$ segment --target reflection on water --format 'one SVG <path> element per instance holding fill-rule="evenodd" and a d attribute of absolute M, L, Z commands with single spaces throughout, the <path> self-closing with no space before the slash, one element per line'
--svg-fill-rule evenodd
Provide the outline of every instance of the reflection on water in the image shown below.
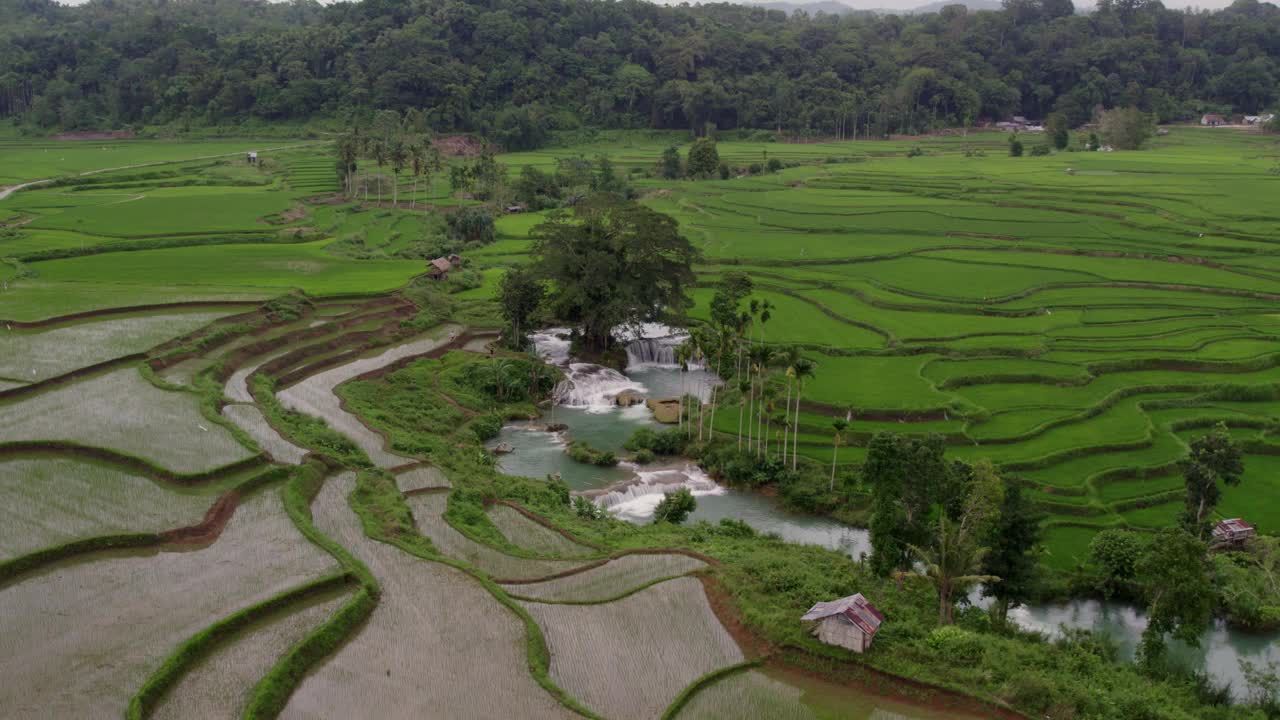
<path fill-rule="evenodd" d="M 905 703 L 874 694 L 857 686 L 840 684 L 820 679 L 788 669 L 770 667 L 761 671 L 770 678 L 801 691 L 800 701 L 816 720 L 977 720 L 982 716 L 969 714 L 950 709 L 944 710 Z"/>

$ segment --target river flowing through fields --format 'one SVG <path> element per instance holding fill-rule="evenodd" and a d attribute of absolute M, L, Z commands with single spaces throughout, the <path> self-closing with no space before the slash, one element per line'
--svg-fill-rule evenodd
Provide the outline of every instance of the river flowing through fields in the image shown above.
<path fill-rule="evenodd" d="M 791 542 L 820 545 L 857 557 L 871 550 L 868 532 L 825 518 L 785 511 L 767 496 L 720 486 L 690 462 L 639 466 L 624 462 L 615 467 L 603 468 L 575 462 L 564 451 L 570 439 L 587 442 L 594 448 L 626 455 L 622 445 L 638 428 L 662 429 L 646 406 L 618 407 L 613 398 L 627 390 L 658 399 L 678 397 L 681 390 L 707 399 L 718 378 L 698 365 L 681 374 L 673 350 L 686 336 L 663 326 L 647 324 L 629 344 L 626 373 L 572 360 L 567 328 L 553 328 L 531 336 L 541 357 L 566 371 L 567 380 L 556 390 L 556 404 L 541 421 L 510 423 L 490 445 L 507 442 L 514 452 L 500 456 L 499 467 L 506 473 L 539 479 L 558 474 L 574 491 L 587 495 L 621 519 L 647 523 L 664 493 L 687 486 L 698 499 L 698 508 L 689 520 L 716 522 L 726 517 L 744 521 L 760 532 L 774 533 Z M 1109 634 L 1118 645 L 1121 658 L 1132 659 L 1146 621 L 1143 612 L 1123 603 L 1083 599 L 1015 609 L 1011 616 L 1024 627 L 1053 635 L 1063 627 L 1088 629 Z M 1280 633 L 1251 634 L 1217 623 L 1202 635 L 1200 649 L 1175 644 L 1170 655 L 1190 668 L 1205 671 L 1218 682 L 1231 682 L 1233 694 L 1241 698 L 1246 690 L 1238 660 L 1280 662 Z M 544 428 L 561 423 L 566 429 L 550 433 Z M 976 590 L 971 600 L 983 603 Z"/>

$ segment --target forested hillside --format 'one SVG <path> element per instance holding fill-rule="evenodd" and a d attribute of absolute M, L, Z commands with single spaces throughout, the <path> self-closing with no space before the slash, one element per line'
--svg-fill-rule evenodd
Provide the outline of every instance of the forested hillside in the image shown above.
<path fill-rule="evenodd" d="M 634 0 L 371 0 L 322 6 L 312 1 L 274 4 L 253 0 L 97 0 L 75 8 L 44 0 L 0 0 L 0 114 L 23 124 L 77 129 L 160 123 L 203 124 L 332 118 L 379 109 L 421 108 L 424 129 L 482 131 L 513 149 L 536 145 L 548 130 L 588 126 L 764 128 L 827 135 L 912 131 L 1014 114 L 1039 117 L 1058 109 L 1075 125 L 1088 119 L 1095 106 L 1137 105 L 1168 121 L 1205 112 L 1257 112 L 1280 97 L 1280 7 L 1246 0 L 1218 13 L 1175 11 L 1141 0 L 1103 1 L 1094 14 L 1076 15 L 1071 0 L 1007 0 L 1001 12 L 969 12 L 959 5 L 921 16 L 809 16 L 727 4 L 668 8 Z"/>

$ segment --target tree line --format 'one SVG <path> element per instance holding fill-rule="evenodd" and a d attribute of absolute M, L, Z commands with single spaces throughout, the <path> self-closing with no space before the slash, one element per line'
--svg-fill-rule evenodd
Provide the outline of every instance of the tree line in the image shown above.
<path fill-rule="evenodd" d="M 766 129 L 797 135 L 868 137 L 961 125 L 1018 114 L 1041 119 L 1056 110 L 1074 127 L 1090 119 L 1097 107 L 1136 107 L 1163 120 L 1189 119 L 1203 112 L 1257 112 L 1280 97 L 1280 8 L 1252 0 L 1239 0 L 1222 11 L 1171 10 L 1154 0 L 1102 0 L 1090 14 L 1077 14 L 1071 0 L 1005 0 L 1003 10 L 974 12 L 956 4 L 925 15 L 809 15 L 727 4 L 664 7 L 636 0 L 412 0 L 368 0 L 321 5 L 316 2 L 96 0 L 72 8 L 47 0 L 0 0 L 0 116 L 44 128 L 109 128 L 141 124 L 212 125 L 250 121 L 371 118 L 377 110 L 422 109 L 421 123 L 435 131 L 478 131 L 509 150 L 536 147 L 552 133 L 588 127 Z"/>

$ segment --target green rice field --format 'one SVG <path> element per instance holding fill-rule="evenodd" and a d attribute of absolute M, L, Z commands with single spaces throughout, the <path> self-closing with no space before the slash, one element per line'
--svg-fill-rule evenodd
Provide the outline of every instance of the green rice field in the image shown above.
<path fill-rule="evenodd" d="M 492 242 L 463 249 L 466 270 L 439 284 L 422 277 L 452 214 L 479 202 L 448 187 L 448 169 L 420 179 L 365 164 L 358 197 L 342 197 L 329 141 L 65 141 L 0 137 L 0 187 L 49 179 L 0 199 L 0 612 L 1 715 L 16 717 L 535 717 L 682 718 L 947 717 L 855 688 L 741 663 L 762 656 L 740 638 L 747 628 L 775 627 L 772 650 L 817 647 L 792 616 L 816 596 L 852 592 L 850 556 L 792 547 L 850 570 L 818 583 L 773 560 L 781 539 L 733 536 L 734 526 L 642 529 L 574 513 L 565 487 L 503 476 L 480 441 L 485 425 L 536 416 L 530 402 L 495 402 L 458 379 L 488 356 L 499 318 L 493 298 L 506 269 L 528 262 L 541 212 L 499 215 Z M 773 347 L 796 346 L 817 366 L 802 392 L 798 449 L 805 462 L 832 464 L 833 419 L 851 418 L 834 464 L 852 470 L 874 433 L 942 434 L 954 459 L 989 459 L 1020 481 L 1045 518 L 1045 568 L 1070 571 L 1101 529 L 1156 530 L 1173 525 L 1184 501 L 1179 463 L 1192 439 L 1223 422 L 1247 453 L 1243 483 L 1226 488 L 1217 512 L 1280 533 L 1280 203 L 1276 137 L 1179 126 L 1141 152 L 1068 152 L 1012 159 L 1000 132 L 888 141 L 718 144 L 730 179 L 668 182 L 654 176 L 658 155 L 685 133 L 605 132 L 590 144 L 499 155 L 513 179 L 526 165 L 550 171 L 563 158 L 608 154 L 644 204 L 672 216 L 700 252 L 688 325 L 706 322 L 717 281 L 728 271 L 746 272 L 772 315 L 750 338 Z M 740 411 L 732 392 L 714 419 L 724 437 L 737 434 Z M 1013 683 L 985 677 L 981 700 L 1007 707 Z M 963 694 L 967 669 L 929 679 Z M 747 164 L 782 161 L 778 173 L 746 174 Z M 887 607 L 902 611 L 920 598 L 885 594 Z"/>

